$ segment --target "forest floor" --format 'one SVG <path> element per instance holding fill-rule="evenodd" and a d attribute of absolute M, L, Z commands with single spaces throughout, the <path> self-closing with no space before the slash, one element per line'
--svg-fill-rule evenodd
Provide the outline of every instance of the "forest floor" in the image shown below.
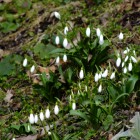
<path fill-rule="evenodd" d="M 104 120 L 97 119 L 98 115 L 95 117 L 93 121 L 87 119 L 79 113 L 78 115 L 74 112 L 69 113 L 70 109 L 69 103 L 69 97 L 72 92 L 77 92 L 79 79 L 77 75 L 81 68 L 79 58 L 74 61 L 79 63 L 69 69 L 65 79 L 63 71 L 67 71 L 66 67 L 70 66 L 72 60 L 70 60 L 66 63 L 60 61 L 62 68 L 55 64 L 55 60 L 58 54 L 66 53 L 67 51 L 61 49 L 61 45 L 55 45 L 55 39 L 56 35 L 60 35 L 60 44 L 62 44 L 64 27 L 68 26 L 71 32 L 68 40 L 77 38 L 81 41 L 86 28 L 89 27 L 94 30 L 99 27 L 103 33 L 105 39 L 109 41 L 109 45 L 113 46 L 121 52 L 127 47 L 130 48 L 135 49 L 138 56 L 140 55 L 140 4 L 139 0 L 105 0 L 104 2 L 88 0 L 82 1 L 60 0 L 52 2 L 51 0 L 30 0 L 23 0 L 19 1 L 13 0 L 0 0 L 0 82 L 0 140 L 9 140 L 14 137 L 18 140 L 34 140 L 38 139 L 47 140 L 98 140 L 109 140 L 123 128 L 126 130 L 128 127 L 130 119 L 135 115 L 135 112 L 140 111 L 139 81 L 140 67 L 136 64 L 134 72 L 127 75 L 130 76 L 136 74 L 138 78 L 133 81 L 131 86 L 129 82 L 129 86 L 133 88 L 125 99 L 115 102 L 112 111 L 106 115 L 104 113 Z M 55 127 L 51 129 L 52 135 L 47 137 L 41 122 L 32 126 L 31 127 L 28 120 L 31 110 L 35 113 L 39 114 L 41 110 L 45 110 L 49 106 L 51 113 L 50 120 L 47 120 L 48 125 L 52 123 Z M 94 77 L 96 70 L 90 70 L 90 67 L 86 72 L 86 66 L 84 66 L 86 76 L 82 83 L 83 87 L 87 84 L 95 86 Z M 82 95 L 82 98 L 79 99 L 75 97 L 76 105 L 76 109 L 83 111 L 82 105 L 86 107 L 86 116 L 89 110 L 86 100 L 87 96 Z M 106 62 L 97 62 L 94 68 L 101 66 L 105 68 L 108 62 L 112 64 L 116 63 L 111 59 L 115 59 L 111 55 L 114 49 L 110 47 L 106 52 L 110 54 L 109 59 L 104 58 L 108 61 Z M 107 102 L 106 97 L 101 95 L 97 97 L 104 105 L 102 108 L 109 108 Z M 60 108 L 60 113 L 58 116 L 53 114 L 53 108 L 57 102 Z M 121 31 L 124 35 L 123 42 L 118 41 L 118 36 Z M 48 78 L 50 74 L 53 78 L 48 82 L 44 77 L 44 72 Z M 27 67 L 23 67 L 23 61 L 26 57 L 28 61 Z M 59 12 L 61 17 L 60 19 L 56 18 L 54 14 L 55 11 Z M 30 69 L 32 65 L 35 65 L 35 71 L 31 74 Z M 117 87 L 121 80 L 119 73 L 116 86 Z M 92 59 L 93 55 L 88 55 L 88 62 Z M 72 50 L 69 58 L 76 52 Z M 78 54 L 77 58 L 83 56 L 83 54 Z M 71 76 L 73 72 L 75 75 L 72 80 Z M 94 106 L 98 107 L 96 100 Z M 31 130 L 27 129 L 30 125 Z M 99 107 L 96 113 L 100 111 Z M 93 34 L 97 34 L 93 30 Z M 95 92 L 94 88 L 91 92 Z M 82 99 L 82 103 L 78 100 Z M 140 60 L 137 56 L 138 61 Z"/>

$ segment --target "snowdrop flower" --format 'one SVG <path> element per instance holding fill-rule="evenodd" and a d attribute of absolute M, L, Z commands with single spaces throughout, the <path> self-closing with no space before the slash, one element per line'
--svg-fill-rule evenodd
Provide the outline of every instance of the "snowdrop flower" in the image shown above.
<path fill-rule="evenodd" d="M 127 73 L 127 69 L 126 66 L 123 70 L 123 73 Z"/>
<path fill-rule="evenodd" d="M 96 30 L 96 33 L 99 38 L 101 34 L 101 31 L 98 27 Z"/>
<path fill-rule="evenodd" d="M 39 115 L 35 114 L 34 121 L 36 124 L 38 121 L 38 116 Z"/>
<path fill-rule="evenodd" d="M 67 48 L 68 44 L 68 41 L 66 37 L 63 41 L 63 47 L 66 48 Z"/>
<path fill-rule="evenodd" d="M 76 103 L 74 101 L 72 104 L 72 109 L 75 110 L 76 108 Z"/>
<path fill-rule="evenodd" d="M 84 73 L 82 67 L 79 74 L 79 78 L 82 79 L 84 78 Z"/>
<path fill-rule="evenodd" d="M 51 132 L 49 130 L 48 133 L 49 137 L 51 134 Z"/>
<path fill-rule="evenodd" d="M 23 62 L 23 67 L 26 67 L 27 65 L 27 58 L 25 58 Z"/>
<path fill-rule="evenodd" d="M 107 77 L 108 73 L 108 69 L 106 69 L 102 75 L 102 77 L 105 77 L 103 78 Z"/>
<path fill-rule="evenodd" d="M 102 45 L 103 45 L 104 41 L 102 33 L 99 38 L 99 44 Z"/>
<path fill-rule="evenodd" d="M 61 17 L 59 13 L 55 11 L 54 14 L 54 16 L 58 19 L 62 18 Z"/>
<path fill-rule="evenodd" d="M 17 140 L 14 138 L 12 138 L 12 140 Z"/>
<path fill-rule="evenodd" d="M 124 54 L 127 54 L 128 52 L 127 48 L 126 50 L 123 51 Z"/>
<path fill-rule="evenodd" d="M 34 65 L 30 68 L 30 72 L 33 73 L 35 70 L 35 66 Z"/>
<path fill-rule="evenodd" d="M 45 116 L 47 119 L 50 118 L 50 111 L 48 107 L 45 112 Z"/>
<path fill-rule="evenodd" d="M 95 82 L 98 82 L 99 78 L 99 77 L 98 73 L 96 73 L 94 78 Z"/>
<path fill-rule="evenodd" d="M 67 25 L 64 29 L 64 34 L 67 35 L 68 29 Z"/>
<path fill-rule="evenodd" d="M 121 32 L 118 37 L 119 37 L 119 40 L 121 40 L 125 37 L 123 37 L 123 33 Z"/>
<path fill-rule="evenodd" d="M 131 60 L 135 63 L 137 63 L 136 57 L 135 59 L 132 55 L 131 57 Z"/>
<path fill-rule="evenodd" d="M 116 62 L 116 66 L 119 67 L 121 63 L 121 59 L 122 58 L 118 57 Z"/>
<path fill-rule="evenodd" d="M 64 62 L 67 62 L 67 56 L 68 55 L 64 54 L 63 59 Z"/>
<path fill-rule="evenodd" d="M 102 73 L 101 71 L 98 75 L 98 79 L 101 79 L 102 75 Z"/>
<path fill-rule="evenodd" d="M 114 79 L 115 77 L 115 72 L 113 72 L 110 77 L 110 79 Z"/>
<path fill-rule="evenodd" d="M 30 128 L 29 123 L 27 127 L 28 131 L 29 133 L 31 129 Z"/>
<path fill-rule="evenodd" d="M 56 36 L 55 41 L 55 42 L 57 46 L 60 42 L 59 36 Z"/>
<path fill-rule="evenodd" d="M 102 91 L 102 85 L 100 83 L 100 86 L 98 88 L 98 92 L 101 93 Z"/>
<path fill-rule="evenodd" d="M 132 71 L 132 65 L 131 61 L 128 65 L 128 70 L 131 71 Z"/>
<path fill-rule="evenodd" d="M 54 108 L 54 113 L 56 116 L 59 112 L 59 109 L 57 103 L 56 104 Z"/>
<path fill-rule="evenodd" d="M 127 56 L 126 56 L 124 61 L 127 62 L 127 61 L 129 57 Z"/>
<path fill-rule="evenodd" d="M 29 117 L 29 120 L 30 124 L 34 124 L 34 122 L 35 122 L 33 113 L 31 113 Z"/>
<path fill-rule="evenodd" d="M 60 59 L 59 55 L 56 59 L 56 64 L 59 64 L 60 63 Z"/>
<path fill-rule="evenodd" d="M 90 37 L 90 29 L 91 28 L 87 27 L 86 32 L 86 36 L 89 37 Z"/>
<path fill-rule="evenodd" d="M 122 66 L 123 68 L 125 63 L 123 62 L 122 62 Z"/>
<path fill-rule="evenodd" d="M 44 115 L 42 111 L 41 111 L 39 116 L 41 121 L 45 120 L 44 119 Z"/>

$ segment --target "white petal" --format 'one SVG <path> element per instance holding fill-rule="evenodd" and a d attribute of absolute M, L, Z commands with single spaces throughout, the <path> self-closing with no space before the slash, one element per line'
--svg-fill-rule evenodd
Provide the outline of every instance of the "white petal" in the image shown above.
<path fill-rule="evenodd" d="M 103 78 L 107 77 L 108 73 L 108 69 L 106 69 L 102 75 L 102 77 L 105 77 Z"/>
<path fill-rule="evenodd" d="M 56 64 L 59 64 L 60 63 L 60 59 L 59 55 L 56 59 Z"/>
<path fill-rule="evenodd" d="M 83 69 L 81 69 L 79 74 L 79 78 L 82 79 L 84 78 L 84 74 Z"/>
<path fill-rule="evenodd" d="M 67 56 L 68 55 L 64 54 L 63 59 L 64 62 L 67 62 Z"/>
<path fill-rule="evenodd" d="M 54 113 L 56 116 L 59 112 L 59 109 L 57 103 L 54 108 Z"/>
<path fill-rule="evenodd" d="M 35 70 L 35 66 L 33 65 L 30 70 L 30 71 L 32 74 Z"/>
<path fill-rule="evenodd" d="M 122 31 L 119 35 L 119 40 L 121 40 L 125 37 L 123 37 L 123 34 Z"/>
<path fill-rule="evenodd" d="M 68 41 L 66 37 L 63 41 L 63 47 L 66 48 L 67 48 L 68 44 Z"/>
<path fill-rule="evenodd" d="M 132 71 L 132 65 L 131 61 L 128 65 L 128 70 L 131 71 Z"/>
<path fill-rule="evenodd" d="M 55 17 L 58 19 L 60 19 L 61 18 L 59 13 L 58 12 L 54 12 Z"/>
<path fill-rule="evenodd" d="M 40 120 L 43 121 L 44 119 L 44 115 L 42 111 L 40 113 Z"/>
<path fill-rule="evenodd" d="M 98 28 L 97 27 L 96 32 L 97 36 L 100 37 L 101 33 L 100 29 Z"/>
<path fill-rule="evenodd" d="M 121 59 L 122 58 L 118 57 L 116 62 L 116 66 L 119 67 L 121 63 Z"/>
<path fill-rule="evenodd" d="M 29 117 L 29 120 L 30 124 L 34 124 L 34 115 L 31 113 Z"/>
<path fill-rule="evenodd" d="M 90 37 L 90 29 L 91 28 L 87 27 L 86 32 L 86 36 L 89 37 Z"/>
<path fill-rule="evenodd" d="M 76 108 L 76 103 L 74 101 L 72 104 L 72 109 L 75 110 Z"/>
<path fill-rule="evenodd" d="M 102 45 L 103 45 L 104 41 L 102 33 L 99 38 L 99 44 Z"/>
<path fill-rule="evenodd" d="M 122 62 L 122 66 L 123 68 L 125 63 L 123 62 Z"/>
<path fill-rule="evenodd" d="M 94 78 L 95 82 L 98 82 L 99 78 L 99 77 L 98 73 L 96 73 Z"/>
<path fill-rule="evenodd" d="M 137 63 L 137 61 L 135 57 L 131 56 L 131 60 L 135 63 Z"/>
<path fill-rule="evenodd" d="M 100 84 L 99 88 L 98 86 L 98 91 L 99 93 L 102 92 L 102 85 Z"/>
<path fill-rule="evenodd" d="M 127 73 L 127 69 L 126 66 L 123 70 L 123 73 Z"/>
<path fill-rule="evenodd" d="M 37 123 L 38 121 L 38 115 L 36 114 L 34 118 L 34 122 Z"/>
<path fill-rule="evenodd" d="M 57 46 L 60 42 L 59 36 L 56 36 L 55 41 L 55 42 Z"/>
<path fill-rule="evenodd" d="M 23 62 L 23 67 L 26 67 L 27 65 L 27 58 L 25 58 Z"/>
<path fill-rule="evenodd" d="M 68 29 L 67 25 L 64 29 L 64 34 L 67 35 Z"/>
<path fill-rule="evenodd" d="M 110 79 L 114 79 L 115 77 L 115 72 L 113 72 L 110 77 Z"/>
<path fill-rule="evenodd" d="M 50 110 L 48 109 L 46 109 L 45 116 L 47 118 L 51 117 L 50 116 Z"/>
<path fill-rule="evenodd" d="M 127 56 L 126 56 L 124 61 L 127 62 L 127 61 L 129 57 Z"/>

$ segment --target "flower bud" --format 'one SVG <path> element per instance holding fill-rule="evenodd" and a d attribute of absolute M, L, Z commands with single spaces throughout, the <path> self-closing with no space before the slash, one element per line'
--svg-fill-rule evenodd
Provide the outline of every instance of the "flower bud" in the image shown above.
<path fill-rule="evenodd" d="M 45 116 L 47 119 L 50 118 L 50 111 L 48 107 L 45 112 Z"/>
<path fill-rule="evenodd" d="M 127 73 L 127 69 L 126 66 L 123 70 L 123 73 Z"/>
<path fill-rule="evenodd" d="M 56 116 L 59 112 L 59 109 L 57 103 L 54 108 L 54 113 Z"/>
<path fill-rule="evenodd" d="M 67 25 L 64 29 L 64 34 L 67 35 L 68 29 Z"/>
<path fill-rule="evenodd" d="M 102 77 L 105 77 L 103 78 L 107 77 L 108 73 L 108 69 L 106 69 L 102 75 Z"/>
<path fill-rule="evenodd" d="M 115 72 L 113 72 L 110 77 L 110 79 L 114 79 L 115 77 Z"/>
<path fill-rule="evenodd" d="M 132 65 L 131 61 L 128 65 L 128 70 L 131 71 L 132 71 Z"/>
<path fill-rule="evenodd" d="M 72 109 L 75 110 L 76 108 L 76 103 L 74 101 L 72 104 Z"/>
<path fill-rule="evenodd" d="M 89 37 L 90 37 L 90 29 L 91 28 L 87 27 L 86 32 L 86 36 Z"/>
<path fill-rule="evenodd" d="M 116 62 L 116 66 L 119 67 L 121 63 L 121 59 L 122 58 L 118 57 Z"/>
<path fill-rule="evenodd" d="M 51 134 L 51 132 L 49 130 L 48 133 L 49 137 Z"/>
<path fill-rule="evenodd" d="M 64 54 L 63 59 L 64 62 L 67 62 L 67 56 L 68 55 Z"/>
<path fill-rule="evenodd" d="M 99 77 L 98 73 L 96 73 L 94 78 L 95 82 L 98 82 L 99 78 Z"/>
<path fill-rule="evenodd" d="M 30 68 L 30 72 L 33 73 L 35 70 L 35 66 L 34 65 Z"/>
<path fill-rule="evenodd" d="M 82 67 L 79 74 L 79 78 L 82 79 L 84 78 L 84 73 Z"/>
<path fill-rule="evenodd" d="M 131 56 L 131 60 L 135 63 L 137 63 L 137 61 L 135 57 Z"/>
<path fill-rule="evenodd" d="M 125 63 L 123 62 L 122 62 L 122 66 L 123 68 Z"/>
<path fill-rule="evenodd" d="M 56 64 L 59 64 L 60 63 L 60 59 L 59 55 L 56 59 Z"/>
<path fill-rule="evenodd" d="M 123 37 L 123 33 L 121 32 L 118 37 L 119 37 L 119 40 L 121 40 L 125 37 Z"/>
<path fill-rule="evenodd" d="M 54 14 L 55 17 L 60 20 L 61 17 L 59 13 L 55 11 Z"/>
<path fill-rule="evenodd" d="M 25 58 L 23 62 L 23 67 L 26 67 L 27 65 L 27 58 Z"/>
<path fill-rule="evenodd" d="M 33 113 L 31 113 L 29 117 L 29 120 L 30 124 L 34 124 L 34 122 L 35 122 Z"/>
<path fill-rule="evenodd" d="M 66 37 L 63 41 L 63 47 L 66 48 L 67 48 L 68 44 L 68 41 Z"/>
<path fill-rule="evenodd" d="M 127 54 L 128 52 L 127 48 L 126 50 L 123 51 L 124 54 Z"/>
<path fill-rule="evenodd" d="M 97 27 L 96 32 L 97 36 L 100 37 L 101 33 L 100 29 L 98 28 Z"/>
<path fill-rule="evenodd" d="M 12 138 L 12 140 L 17 140 L 14 138 Z"/>
<path fill-rule="evenodd" d="M 102 45 L 103 45 L 104 41 L 102 33 L 99 38 L 99 44 Z"/>
<path fill-rule="evenodd" d="M 39 116 L 41 121 L 45 120 L 44 119 L 44 115 L 42 111 L 41 111 Z"/>
<path fill-rule="evenodd" d="M 38 116 L 39 115 L 35 114 L 34 121 L 36 124 L 38 121 Z"/>
<path fill-rule="evenodd" d="M 101 93 L 102 91 L 102 85 L 100 83 L 100 86 L 98 88 L 98 92 Z"/>
<path fill-rule="evenodd" d="M 57 46 L 60 42 L 59 36 L 56 36 L 55 41 L 55 42 Z"/>
<path fill-rule="evenodd" d="M 124 61 L 127 62 L 127 61 L 129 57 L 127 56 L 126 56 Z"/>

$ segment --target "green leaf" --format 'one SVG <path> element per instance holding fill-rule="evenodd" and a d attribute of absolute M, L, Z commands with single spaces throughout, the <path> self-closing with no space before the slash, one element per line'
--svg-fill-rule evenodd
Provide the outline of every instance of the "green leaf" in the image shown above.
<path fill-rule="evenodd" d="M 70 110 L 70 115 L 75 115 L 80 117 L 87 121 L 89 121 L 89 120 L 88 116 L 84 113 L 76 110 Z"/>
<path fill-rule="evenodd" d="M 126 93 L 131 93 L 134 89 L 135 85 L 138 80 L 138 76 L 136 75 L 132 75 L 128 80 L 126 83 L 125 87 Z"/>

